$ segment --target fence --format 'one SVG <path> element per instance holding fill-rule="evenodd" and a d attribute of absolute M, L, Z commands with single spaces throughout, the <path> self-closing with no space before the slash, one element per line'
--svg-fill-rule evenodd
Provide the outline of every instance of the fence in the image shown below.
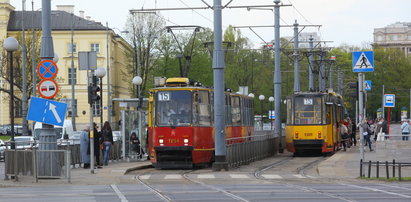
<path fill-rule="evenodd" d="M 396 163 L 394 159 L 392 162 L 385 161 L 380 163 L 379 161 L 371 162 L 373 161 L 364 162 L 360 159 L 360 176 L 363 177 L 365 176 L 365 172 L 363 169 L 364 165 L 369 167 L 368 168 L 368 173 L 367 178 L 371 178 L 372 167 L 374 166 L 375 168 L 376 178 L 380 178 L 380 167 L 386 168 L 385 169 L 386 180 L 390 178 L 390 170 L 392 170 L 392 177 L 395 178 L 396 174 L 396 166 L 398 170 L 398 181 L 401 181 L 402 175 L 402 168 L 405 167 L 411 167 L 411 163 L 397 162 Z"/>
<path fill-rule="evenodd" d="M 230 167 L 237 167 L 248 164 L 251 162 L 259 160 L 273 155 L 277 152 L 278 148 L 278 143 L 279 139 L 275 138 L 273 134 L 268 134 L 264 135 L 257 135 L 249 137 L 233 138 L 227 139 L 227 161 Z"/>

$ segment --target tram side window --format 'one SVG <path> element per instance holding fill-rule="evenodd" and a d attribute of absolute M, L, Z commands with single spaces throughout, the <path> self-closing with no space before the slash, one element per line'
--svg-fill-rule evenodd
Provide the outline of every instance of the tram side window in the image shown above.
<path fill-rule="evenodd" d="M 198 95 L 198 99 L 199 117 L 200 117 L 199 120 L 200 126 L 211 126 L 211 119 L 210 106 L 210 102 L 209 95 L 208 91 L 199 91 Z"/>
<path fill-rule="evenodd" d="M 296 97 L 295 102 L 295 124 L 299 124 L 303 125 L 310 124 L 323 124 L 324 122 L 322 114 L 322 101 L 321 97 Z"/>
<path fill-rule="evenodd" d="M 232 120 L 233 126 L 237 126 L 241 125 L 241 121 L 240 106 L 240 97 L 232 97 L 231 102 L 231 108 Z"/>
<path fill-rule="evenodd" d="M 232 125 L 231 112 L 231 100 L 229 95 L 225 94 L 225 124 L 226 126 L 230 126 Z"/>
<path fill-rule="evenodd" d="M 287 99 L 287 120 L 286 124 L 292 124 L 293 120 L 292 122 L 293 118 L 293 114 L 294 114 L 292 110 L 292 104 L 291 99 Z"/>

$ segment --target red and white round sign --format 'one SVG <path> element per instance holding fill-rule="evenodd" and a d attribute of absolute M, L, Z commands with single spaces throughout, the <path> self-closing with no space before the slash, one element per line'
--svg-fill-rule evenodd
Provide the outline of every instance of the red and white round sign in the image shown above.
<path fill-rule="evenodd" d="M 57 95 L 58 91 L 58 84 L 53 80 L 42 80 L 38 85 L 38 92 L 43 98 L 50 99 Z"/>

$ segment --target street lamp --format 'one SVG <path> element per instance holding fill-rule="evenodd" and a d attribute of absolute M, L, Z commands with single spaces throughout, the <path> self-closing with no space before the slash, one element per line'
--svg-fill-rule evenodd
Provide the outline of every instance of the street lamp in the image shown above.
<path fill-rule="evenodd" d="M 10 115 L 11 135 L 11 143 L 12 141 L 11 148 L 15 150 L 14 135 L 14 87 L 14 83 L 13 64 L 13 51 L 17 50 L 19 45 L 17 40 L 13 37 L 9 37 L 4 40 L 4 47 L 9 54 L 10 61 L 9 64 L 9 69 L 10 89 Z"/>
<path fill-rule="evenodd" d="M 261 125 L 263 129 L 263 102 L 262 102 L 265 98 L 265 96 L 264 95 L 260 95 L 259 98 L 260 102 L 261 116 Z"/>
<path fill-rule="evenodd" d="M 271 103 L 271 107 L 269 115 L 271 115 L 269 116 L 273 115 L 274 111 L 273 113 L 273 109 L 274 97 L 272 96 L 269 97 L 269 102 Z M 271 131 L 273 128 L 273 120 L 270 120 L 271 126 Z"/>
<path fill-rule="evenodd" d="M 100 83 L 100 126 L 102 129 L 103 125 L 103 92 L 102 83 L 102 79 L 106 74 L 106 72 L 105 68 L 101 67 L 100 67 L 96 69 L 95 74 L 99 79 Z"/>

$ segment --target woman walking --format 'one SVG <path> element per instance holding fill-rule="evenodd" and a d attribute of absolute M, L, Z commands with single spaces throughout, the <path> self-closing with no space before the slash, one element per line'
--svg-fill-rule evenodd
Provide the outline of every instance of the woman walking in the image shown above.
<path fill-rule="evenodd" d="M 111 147 L 113 143 L 113 139 L 112 130 L 110 125 L 108 121 L 106 121 L 102 129 L 102 135 L 104 148 L 103 152 L 104 156 L 104 165 L 107 166 L 108 164 L 109 152 Z"/>

